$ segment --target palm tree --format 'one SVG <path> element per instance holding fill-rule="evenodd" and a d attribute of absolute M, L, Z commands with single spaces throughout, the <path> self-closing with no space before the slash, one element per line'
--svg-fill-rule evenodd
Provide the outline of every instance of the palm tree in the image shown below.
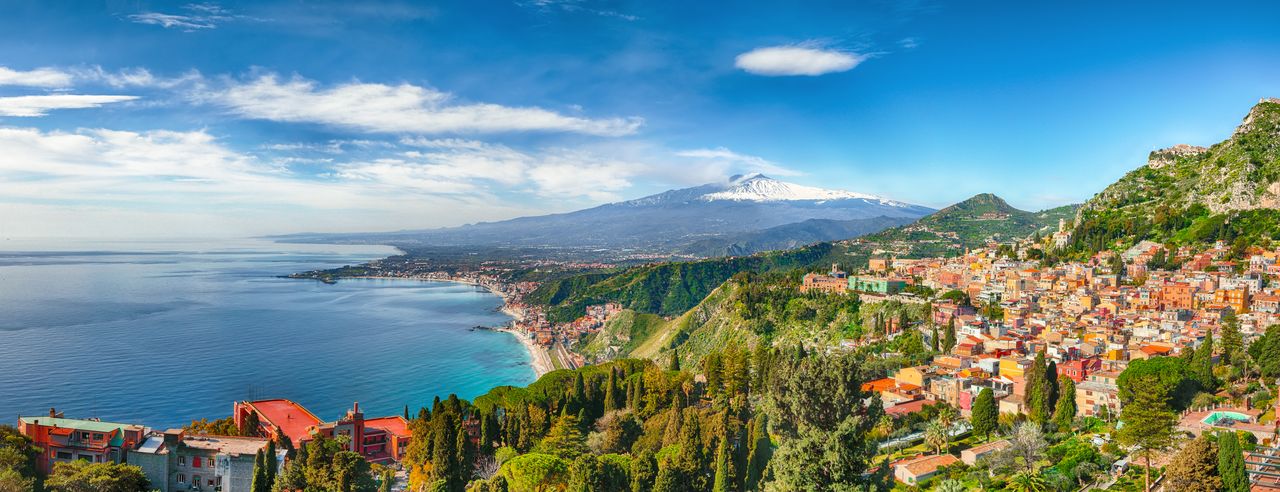
<path fill-rule="evenodd" d="M 941 454 L 943 447 L 948 445 L 949 441 L 949 437 L 948 428 L 944 426 L 938 421 L 935 420 L 926 427 L 924 438 L 927 444 L 937 450 L 937 454 Z"/>
<path fill-rule="evenodd" d="M 1047 492 L 1049 489 L 1049 484 L 1041 475 L 1037 470 L 1024 470 L 1017 473 L 1012 476 L 1008 485 L 1011 490 L 1018 492 Z"/>

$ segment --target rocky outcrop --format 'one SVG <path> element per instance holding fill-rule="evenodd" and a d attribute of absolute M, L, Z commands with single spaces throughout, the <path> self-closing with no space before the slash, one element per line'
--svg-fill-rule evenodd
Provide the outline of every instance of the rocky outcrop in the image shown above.
<path fill-rule="evenodd" d="M 1154 151 L 1149 154 L 1148 166 L 1157 169 L 1175 162 L 1178 157 L 1191 156 L 1202 154 L 1208 151 L 1208 148 L 1186 144 L 1178 144 L 1171 147 Z"/>

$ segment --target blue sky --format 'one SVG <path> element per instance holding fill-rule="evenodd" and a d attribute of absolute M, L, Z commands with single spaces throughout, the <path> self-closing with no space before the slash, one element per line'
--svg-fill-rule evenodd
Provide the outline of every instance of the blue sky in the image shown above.
<path fill-rule="evenodd" d="M 293 232 L 413 229 L 569 210 L 758 171 L 803 184 L 867 192 L 938 208 L 980 192 L 995 192 L 1020 208 L 1035 209 L 1082 201 L 1143 162 L 1148 151 L 1178 143 L 1210 144 L 1225 138 L 1259 97 L 1280 95 L 1280 5 L 1270 2 L 1197 5 L 1187 3 L 1089 2 L 1050 7 L 1039 2 L 664 2 L 565 0 L 361 3 L 288 1 L 276 2 L 0 2 L 0 178 L 0 236 L 75 236 L 246 235 Z"/>

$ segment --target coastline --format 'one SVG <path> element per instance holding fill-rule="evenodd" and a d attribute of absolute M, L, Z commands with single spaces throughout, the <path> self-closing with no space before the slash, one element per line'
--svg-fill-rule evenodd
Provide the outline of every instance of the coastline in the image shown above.
<path fill-rule="evenodd" d="M 536 379 L 554 370 L 555 366 L 552 361 L 550 351 L 546 348 L 536 344 L 528 334 L 507 326 L 488 327 L 494 331 L 506 333 L 514 337 L 523 345 L 530 356 L 530 362 Z M 388 280 L 404 280 L 449 282 L 470 285 L 483 288 L 500 298 L 502 302 L 501 312 L 509 316 L 518 322 L 523 320 L 524 314 L 510 306 L 508 294 L 487 284 L 467 279 L 445 279 L 414 276 L 410 277 L 365 275 L 361 276 L 341 277 L 348 278 Z"/>

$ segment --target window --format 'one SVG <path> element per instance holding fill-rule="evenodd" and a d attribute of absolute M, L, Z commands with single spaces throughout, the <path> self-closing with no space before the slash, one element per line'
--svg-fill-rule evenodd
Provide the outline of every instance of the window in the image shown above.
<path fill-rule="evenodd" d="M 186 478 L 184 474 L 180 473 L 177 476 L 177 482 L 180 484 L 185 484 L 186 482 Z"/>
<path fill-rule="evenodd" d="M 178 465 L 181 466 L 185 466 L 186 464 L 186 460 L 185 456 L 178 456 Z"/>
<path fill-rule="evenodd" d="M 81 432 L 81 439 L 84 440 L 89 440 L 90 438 L 90 433 L 88 432 Z"/>
<path fill-rule="evenodd" d="M 199 475 L 193 475 L 192 479 L 192 483 L 193 485 L 198 486 L 201 482 L 201 476 Z"/>
<path fill-rule="evenodd" d="M 100 433 L 96 433 L 94 434 L 93 435 L 93 440 L 100 440 L 104 439 L 104 435 Z"/>
<path fill-rule="evenodd" d="M 59 459 L 68 459 L 66 460 L 72 459 L 72 455 L 70 452 L 62 451 L 58 451 L 55 456 Z"/>

